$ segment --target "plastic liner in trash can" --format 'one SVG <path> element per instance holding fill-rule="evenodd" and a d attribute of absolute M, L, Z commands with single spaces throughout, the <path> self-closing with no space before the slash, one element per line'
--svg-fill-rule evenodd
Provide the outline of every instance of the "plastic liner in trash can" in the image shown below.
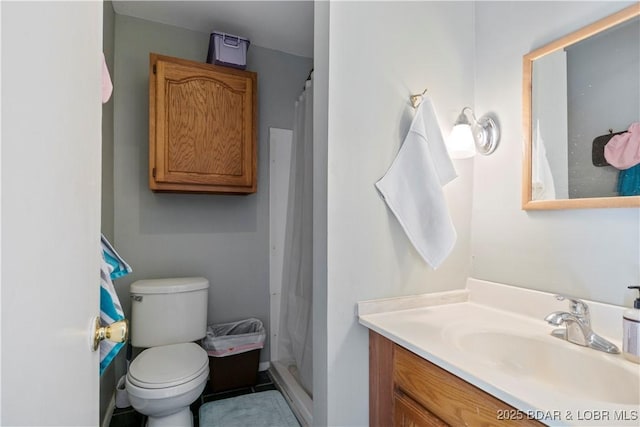
<path fill-rule="evenodd" d="M 209 355 L 210 378 L 209 387 L 210 391 L 217 392 L 256 385 L 259 365 L 260 352 L 263 347 L 266 336 L 265 330 L 261 321 L 253 318 L 242 321 L 208 326 L 207 335 L 202 341 L 202 345 Z"/>
<path fill-rule="evenodd" d="M 262 323 L 259 319 L 252 318 L 241 321 L 207 326 L 207 335 L 202 341 L 202 346 L 210 356 L 219 357 L 229 356 L 263 348 L 266 335 L 265 329 Z"/>

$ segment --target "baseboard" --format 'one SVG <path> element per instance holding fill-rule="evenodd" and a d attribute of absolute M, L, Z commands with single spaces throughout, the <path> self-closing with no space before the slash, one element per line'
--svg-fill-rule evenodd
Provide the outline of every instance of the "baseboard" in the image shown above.
<path fill-rule="evenodd" d="M 112 417 L 115 409 L 115 390 L 112 395 L 106 410 L 105 413 L 104 419 L 102 420 L 101 427 L 109 427 L 111 422 Z"/>

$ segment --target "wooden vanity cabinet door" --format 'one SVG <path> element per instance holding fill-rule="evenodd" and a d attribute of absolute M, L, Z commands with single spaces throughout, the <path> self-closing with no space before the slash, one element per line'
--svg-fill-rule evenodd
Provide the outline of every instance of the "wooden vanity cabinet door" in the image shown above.
<path fill-rule="evenodd" d="M 400 392 L 396 392 L 394 395 L 393 413 L 394 417 L 394 421 L 393 425 L 399 427 L 447 427 L 448 425 L 432 413 L 421 406 L 411 398 Z"/>
<path fill-rule="evenodd" d="M 150 139 L 149 154 L 150 169 L 149 174 L 150 188 L 155 191 L 214 193 L 252 193 L 256 191 L 256 171 L 257 155 L 255 127 L 257 79 L 255 73 L 159 55 L 150 54 L 150 64 L 149 135 Z"/>
<path fill-rule="evenodd" d="M 516 409 L 467 382 L 370 330 L 370 425 L 374 427 L 391 425 L 404 427 L 415 426 L 425 427 L 438 426 L 543 426 L 540 422 L 530 419 Z M 508 413 L 509 417 L 500 416 Z"/>
<path fill-rule="evenodd" d="M 542 426 L 538 421 L 527 419 L 524 414 L 507 404 L 456 376 L 409 351 L 397 345 L 394 348 L 394 368 L 393 375 L 395 388 L 401 390 L 435 416 L 452 426 L 459 425 L 496 426 Z M 505 414 L 515 414 L 511 417 L 500 417 Z"/>

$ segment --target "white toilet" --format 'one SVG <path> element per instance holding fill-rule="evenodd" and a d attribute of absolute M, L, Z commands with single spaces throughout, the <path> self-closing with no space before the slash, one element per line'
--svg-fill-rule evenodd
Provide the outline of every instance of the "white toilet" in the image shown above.
<path fill-rule="evenodd" d="M 208 280 L 201 277 L 143 280 L 132 283 L 130 287 L 131 301 L 131 344 L 138 348 L 146 348 L 130 364 L 125 383 L 131 405 L 138 412 L 148 416 L 148 426 L 193 426 L 193 417 L 189 407 L 200 395 L 204 389 L 209 372 L 208 357 L 206 351 L 193 342 L 206 336 L 207 322 Z"/>

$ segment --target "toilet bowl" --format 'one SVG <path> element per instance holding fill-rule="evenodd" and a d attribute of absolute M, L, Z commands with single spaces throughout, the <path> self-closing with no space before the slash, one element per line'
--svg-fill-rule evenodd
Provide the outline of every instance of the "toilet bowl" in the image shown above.
<path fill-rule="evenodd" d="M 144 349 L 130 364 L 125 381 L 125 386 L 131 406 L 138 412 L 148 416 L 147 426 L 193 427 L 193 419 L 190 406 L 204 390 L 209 373 L 208 355 L 205 350 L 194 342 L 206 335 L 208 280 L 200 277 L 186 278 L 143 280 L 131 283 L 131 343 L 134 347 Z"/>
<path fill-rule="evenodd" d="M 188 426 L 193 425 L 192 415 L 189 407 L 200 395 L 204 389 L 209 372 L 207 353 L 200 347 L 193 343 L 184 343 L 151 348 L 143 351 L 131 364 L 126 379 L 126 386 L 131 405 L 139 412 L 148 416 L 148 427 L 165 426 Z"/>

